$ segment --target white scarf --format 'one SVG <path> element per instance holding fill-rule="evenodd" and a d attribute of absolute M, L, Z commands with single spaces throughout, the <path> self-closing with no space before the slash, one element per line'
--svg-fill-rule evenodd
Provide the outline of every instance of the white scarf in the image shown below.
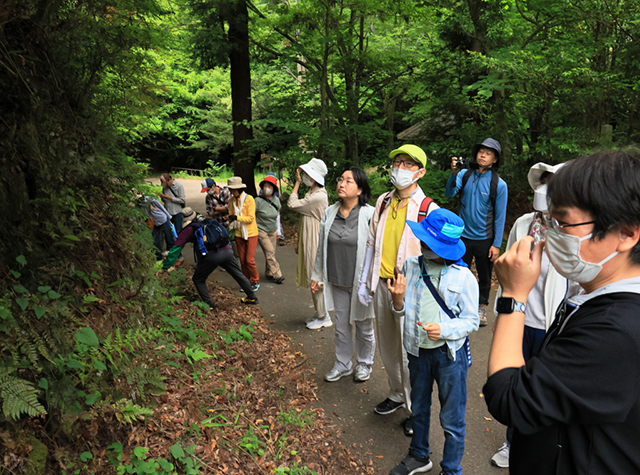
<path fill-rule="evenodd" d="M 234 229 L 242 231 L 241 232 L 243 240 L 248 240 L 248 230 L 246 225 L 238 220 L 232 222 Z M 243 191 L 240 197 L 239 209 L 237 208 L 234 197 L 234 206 L 236 213 L 237 218 L 242 216 L 242 210 L 247 194 Z"/>

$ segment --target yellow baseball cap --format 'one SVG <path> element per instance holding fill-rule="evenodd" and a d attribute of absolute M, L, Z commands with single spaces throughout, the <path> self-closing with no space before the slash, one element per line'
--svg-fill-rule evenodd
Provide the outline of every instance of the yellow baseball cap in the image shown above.
<path fill-rule="evenodd" d="M 426 155 L 424 151 L 419 147 L 415 145 L 411 144 L 405 144 L 399 148 L 394 150 L 389 153 L 389 158 L 393 159 L 396 156 L 403 153 L 409 155 L 412 159 L 421 164 L 423 169 L 426 165 Z"/>

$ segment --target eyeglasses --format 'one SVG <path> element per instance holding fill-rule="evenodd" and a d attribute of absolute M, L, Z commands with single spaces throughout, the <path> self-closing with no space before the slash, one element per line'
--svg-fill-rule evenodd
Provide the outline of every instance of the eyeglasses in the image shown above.
<path fill-rule="evenodd" d="M 407 169 L 411 169 L 420 167 L 420 165 L 414 161 L 410 160 L 407 160 L 395 159 L 391 165 L 395 168 L 399 168 L 401 167 Z"/>
<path fill-rule="evenodd" d="M 356 184 L 354 183 L 356 182 L 351 179 L 346 179 L 346 180 L 342 177 L 338 177 L 336 181 L 339 184 L 345 183 L 345 184 L 349 185 Z"/>
<path fill-rule="evenodd" d="M 561 224 L 554 218 L 549 219 L 545 215 L 544 220 L 547 227 L 551 227 L 557 232 L 562 232 L 561 230 L 565 228 L 581 226 L 595 223 L 595 221 L 591 221 L 587 222 L 572 224 Z"/>

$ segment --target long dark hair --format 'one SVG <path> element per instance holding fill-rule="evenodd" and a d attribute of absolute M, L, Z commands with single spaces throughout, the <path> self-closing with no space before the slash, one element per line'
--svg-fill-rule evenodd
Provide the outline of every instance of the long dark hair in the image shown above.
<path fill-rule="evenodd" d="M 369 203 L 371 196 L 371 192 L 367 176 L 364 170 L 358 167 L 353 166 L 346 169 L 342 172 L 351 171 L 355 182 L 357 186 L 361 191 L 361 193 L 358 198 L 358 203 L 360 206 L 364 206 Z"/>

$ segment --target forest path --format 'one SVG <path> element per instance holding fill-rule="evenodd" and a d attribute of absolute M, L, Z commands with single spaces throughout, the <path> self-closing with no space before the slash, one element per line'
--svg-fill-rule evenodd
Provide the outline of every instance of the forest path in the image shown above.
<path fill-rule="evenodd" d="M 387 378 L 377 350 L 371 378 L 364 383 L 355 383 L 350 376 L 333 383 L 326 383 L 322 376 L 332 368 L 334 357 L 334 327 L 313 331 L 306 329 L 304 321 L 314 315 L 310 290 L 295 285 L 297 255 L 291 246 L 277 247 L 276 256 L 286 281 L 279 286 L 264 279 L 264 256 L 258 245 L 256 260 L 261 280 L 261 287 L 257 292 L 263 316 L 272 323 L 273 328 L 287 334 L 292 340 L 292 345 L 307 356 L 307 375 L 318 385 L 317 400 L 313 405 L 323 409 L 327 418 L 336 426 L 336 436 L 365 462 L 371 461 L 376 473 L 387 474 L 407 453 L 411 438 L 404 436 L 402 424 L 408 414 L 403 408 L 385 417 L 374 413 L 373 407 L 387 397 L 388 387 Z M 505 440 L 505 428 L 488 413 L 482 394 L 482 387 L 486 379 L 487 358 L 491 341 L 491 327 L 495 317 L 488 315 L 490 324 L 471 335 L 473 363 L 468 372 L 468 397 L 466 419 L 467 427 L 465 455 L 461 463 L 465 475 L 489 475 L 509 472 L 490 465 L 490 458 Z M 434 465 L 432 472 L 438 473 L 445 438 L 438 419 L 439 407 L 434 387 L 434 406 L 432 410 L 431 449 Z M 205 195 L 200 193 L 200 179 L 178 179 L 185 189 L 188 205 L 201 214 L 205 209 Z M 236 282 L 223 270 L 215 270 L 208 279 L 210 283 L 236 289 L 238 297 L 242 297 Z M 193 263 L 191 250 L 184 253 L 188 265 Z"/>

